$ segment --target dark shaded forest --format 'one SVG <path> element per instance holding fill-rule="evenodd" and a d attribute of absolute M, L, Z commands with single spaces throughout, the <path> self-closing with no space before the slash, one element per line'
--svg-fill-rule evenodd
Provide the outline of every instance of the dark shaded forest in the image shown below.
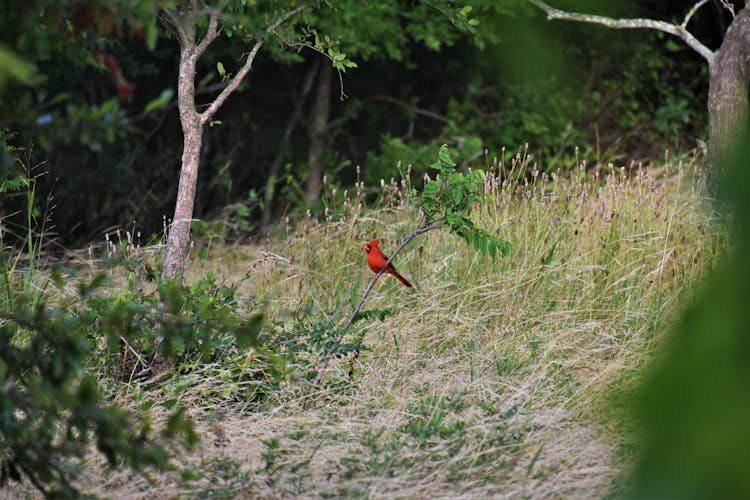
<path fill-rule="evenodd" d="M 350 187 L 357 180 L 356 164 L 368 186 L 398 175 L 397 162 L 411 165 L 417 177 L 424 173 L 438 144 L 454 146 L 464 163 L 482 161 L 484 149 L 495 155 L 527 145 L 543 170 L 569 169 L 575 148 L 589 166 L 638 163 L 687 153 L 705 141 L 707 74 L 701 60 L 687 48 L 661 34 L 640 31 L 614 32 L 605 28 L 546 21 L 540 12 L 517 1 L 476 11 L 481 29 L 471 35 L 441 20 L 438 10 L 431 13 L 445 35 L 441 41 L 428 43 L 407 34 L 396 44 L 379 36 L 377 20 L 352 26 L 367 33 L 350 58 L 359 66 L 339 75 L 326 59 L 308 48 L 261 51 L 248 78 L 206 130 L 194 217 L 203 220 L 224 220 L 224 237 L 241 238 L 267 230 L 266 224 L 316 206 L 323 174 L 330 186 Z M 51 199 L 46 207 L 50 233 L 62 248 L 100 241 L 107 230 L 135 225 L 146 234 L 159 233 L 174 204 L 183 141 L 174 99 L 179 46 L 163 27 L 151 50 L 137 21 L 112 15 L 105 30 L 99 18 L 85 33 L 60 29 L 62 12 L 75 17 L 75 8 L 53 13 L 48 2 L 13 2 L 2 6 L 3 44 L 35 67 L 39 78 L 32 84 L 6 86 L 1 110 L 5 143 L 16 148 L 25 165 L 37 178 L 37 199 Z M 197 103 L 212 98 L 222 86 L 217 60 L 230 72 L 247 48 L 236 38 L 221 38 L 199 65 Z M 684 2 L 642 2 L 602 8 L 595 2 L 568 2 L 571 7 L 605 14 L 677 19 L 684 15 Z M 730 17 L 717 1 L 697 13 L 690 28 L 706 45 L 717 47 Z M 18 210 L 7 193 L 3 205 L 6 216 Z M 101 60 L 103 54 L 117 62 L 117 74 Z M 402 28 L 382 30 L 383 37 L 393 37 Z M 404 9 L 430 8 L 404 1 Z M 111 11 L 91 9 L 91 15 L 104 15 Z M 124 93 L 119 78 L 131 86 Z"/>

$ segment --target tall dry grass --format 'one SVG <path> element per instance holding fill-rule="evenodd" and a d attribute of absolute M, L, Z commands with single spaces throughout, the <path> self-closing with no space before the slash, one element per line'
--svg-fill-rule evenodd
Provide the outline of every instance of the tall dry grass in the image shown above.
<path fill-rule="evenodd" d="M 730 235 L 704 198 L 696 163 L 690 160 L 651 169 L 607 167 L 593 172 L 583 166 L 569 175 L 539 172 L 522 152 L 506 160 L 486 158 L 487 178 L 484 201 L 473 210 L 473 221 L 512 243 L 511 255 L 493 260 L 480 256 L 455 237 L 436 230 L 419 238 L 399 256 L 396 266 L 416 287 L 408 290 L 387 275 L 380 280 L 364 309 L 388 311 L 384 318 L 357 322 L 345 341 L 363 344 L 363 351 L 355 361 L 345 357 L 332 362 L 325 386 L 314 392 L 307 371 L 315 369 L 319 354 L 297 355 L 298 364 L 287 365 L 284 383 L 264 390 L 261 402 L 242 401 L 249 383 L 240 357 L 207 366 L 182 381 L 181 399 L 193 409 L 205 438 L 201 450 L 178 461 L 193 472 L 190 482 L 170 474 L 150 484 L 121 472 L 104 478 L 96 471 L 87 480 L 90 491 L 115 497 L 179 494 L 194 498 L 362 496 L 371 497 L 596 497 L 614 493 L 631 462 L 627 410 L 633 385 L 663 343 L 666 330 L 700 282 L 730 246 Z M 212 269 L 229 282 L 241 283 L 240 293 L 255 307 L 262 307 L 282 355 L 345 320 L 371 276 L 361 245 L 377 236 L 386 252 L 417 224 L 416 193 L 407 174 L 404 179 L 385 181 L 371 189 L 359 182 L 352 192 L 341 193 L 326 185 L 326 208 L 318 215 L 309 213 L 293 224 L 283 220 L 268 240 L 254 245 L 213 248 L 208 259 L 193 262 L 194 277 Z M 379 204 L 367 209 L 364 202 L 378 194 Z"/>

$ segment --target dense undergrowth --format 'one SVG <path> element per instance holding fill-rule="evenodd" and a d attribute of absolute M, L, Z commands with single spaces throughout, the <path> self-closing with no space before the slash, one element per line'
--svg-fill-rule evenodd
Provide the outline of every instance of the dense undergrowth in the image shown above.
<path fill-rule="evenodd" d="M 509 158 L 487 159 L 483 199 L 472 208 L 471 220 L 512 245 L 508 255 L 491 258 L 468 246 L 458 237 L 439 230 L 421 235 L 397 257 L 397 267 L 416 287 L 408 290 L 387 275 L 378 282 L 361 316 L 339 346 L 319 388 L 314 382 L 334 338 L 371 276 L 361 246 L 377 237 L 387 254 L 419 223 L 418 196 L 408 176 L 373 187 L 358 182 L 352 193 L 326 186 L 325 212 L 282 222 L 268 239 L 245 245 L 197 244 L 184 289 L 174 290 L 172 350 L 179 361 L 172 372 L 156 380 L 139 377 L 138 356 L 147 357 L 155 323 L 165 321 L 154 302 L 156 283 L 148 278 L 160 260 L 159 246 L 142 248 L 127 238 L 78 259 L 77 280 L 104 269 L 110 277 L 82 307 L 100 319 L 86 333 L 95 343 L 111 333 L 105 320 L 126 304 L 134 321 L 112 344 L 108 357 L 93 349 L 81 372 L 97 378 L 104 392 L 129 409 L 147 409 L 158 423 L 177 405 L 192 417 L 202 441 L 197 450 L 171 459 L 180 472 L 164 472 L 154 481 L 125 469 L 106 470 L 96 457 L 88 454 L 77 486 L 92 494 L 152 496 L 178 492 L 192 497 L 301 496 L 600 496 L 619 491 L 633 458 L 629 413 L 633 389 L 665 340 L 665 333 L 706 273 L 730 248 L 730 234 L 705 200 L 696 163 L 691 160 L 648 169 L 609 167 L 590 172 L 584 165 L 570 174 L 539 172 L 523 153 Z M 73 288 L 46 286 L 50 304 L 66 304 Z M 125 257 L 115 265 L 106 255 Z"/>

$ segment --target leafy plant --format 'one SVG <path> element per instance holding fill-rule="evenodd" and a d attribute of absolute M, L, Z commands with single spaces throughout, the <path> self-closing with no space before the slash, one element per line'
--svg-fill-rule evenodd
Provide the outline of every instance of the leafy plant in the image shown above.
<path fill-rule="evenodd" d="M 488 254 L 494 258 L 498 253 L 505 255 L 510 251 L 510 244 L 503 240 L 490 234 L 485 230 L 476 226 L 467 216 L 474 204 L 481 201 L 484 190 L 485 173 L 482 169 L 470 170 L 465 173 L 455 171 L 456 164 L 453 160 L 447 146 L 443 145 L 440 149 L 437 161 L 430 166 L 438 171 L 437 179 L 428 181 L 424 187 L 422 195 L 422 209 L 426 217 L 426 223 L 431 223 L 437 220 L 444 220 L 449 230 L 461 237 L 471 246 L 484 255 Z"/>
<path fill-rule="evenodd" d="M 86 362 L 97 350 L 97 342 L 88 335 L 99 319 L 88 315 L 77 314 L 71 304 L 51 305 L 47 299 L 18 289 L 12 289 L 13 302 L 1 301 L 0 312 L 3 322 L 0 326 L 0 441 L 4 450 L 0 459 L 2 474 L 0 481 L 20 480 L 23 475 L 46 496 L 78 496 L 74 483 L 78 470 L 78 462 L 88 454 L 90 446 L 94 444 L 112 467 L 125 464 L 140 470 L 150 467 L 162 469 L 168 466 L 169 452 L 159 441 L 146 413 L 129 412 L 105 399 L 106 390 L 92 373 L 86 372 Z M 191 446 L 197 442 L 197 437 L 177 406 L 160 433 L 162 437 L 183 437 L 182 443 Z M 82 302 L 101 285 L 102 279 L 97 278 L 81 285 L 76 302 Z M 112 316 L 106 319 L 111 323 L 116 319 L 129 323 L 130 317 Z M 62 277 L 58 272 L 55 279 L 62 286 Z"/>
<path fill-rule="evenodd" d="M 229 352 L 259 346 L 262 315 L 241 309 L 233 287 L 217 283 L 212 274 L 184 288 L 169 282 L 158 287 L 165 304 L 160 304 L 155 291 L 145 294 L 143 281 L 156 282 L 156 277 L 130 230 L 126 239 L 106 240 L 111 270 L 125 269 L 127 276 L 125 292 L 112 292 L 107 275 L 101 273 L 82 279 L 74 268 L 43 269 L 37 258 L 47 237 L 38 220 L 41 214 L 35 194 L 35 179 L 17 166 L 23 163 L 17 158 L 8 170 L 2 192 L 26 197 L 26 241 L 19 252 L 3 244 L 0 248 L 0 450 L 0 485 L 25 478 L 45 496 L 79 497 L 75 482 L 82 462 L 94 445 L 111 467 L 130 466 L 137 470 L 170 468 L 170 442 L 191 448 L 199 440 L 175 397 L 163 403 L 167 412 L 164 425 L 153 426 L 149 410 L 154 404 L 150 397 L 139 407 L 126 409 L 110 400 L 114 388 L 121 379 L 131 380 L 143 372 L 156 329 L 161 328 L 165 352 L 176 354 L 183 363 L 178 369 L 184 372 Z M 6 148 L 6 154 L 15 155 L 19 152 Z M 259 354 L 256 366 L 266 360 Z"/>

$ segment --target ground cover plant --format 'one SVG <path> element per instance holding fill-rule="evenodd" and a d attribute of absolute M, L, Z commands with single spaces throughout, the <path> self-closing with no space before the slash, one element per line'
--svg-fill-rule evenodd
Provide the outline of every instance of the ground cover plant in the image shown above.
<path fill-rule="evenodd" d="M 588 171 L 583 160 L 572 174 L 539 171 L 524 149 L 515 154 L 488 155 L 474 167 L 486 169 L 480 199 L 471 205 L 470 220 L 511 245 L 506 255 L 493 258 L 466 244 L 461 237 L 439 229 L 419 236 L 397 256 L 397 266 L 415 286 L 407 290 L 395 280 L 379 280 L 357 320 L 341 341 L 320 385 L 315 383 L 340 326 L 354 308 L 371 277 L 361 245 L 376 237 L 389 255 L 420 218 L 420 179 L 395 177 L 373 187 L 359 181 L 351 192 L 325 184 L 325 210 L 280 222 L 274 237 L 245 245 L 195 244 L 184 288 L 175 292 L 175 318 L 185 318 L 184 336 L 175 335 L 176 368 L 154 380 L 137 376 L 137 354 L 148 356 L 149 337 L 126 336 L 128 343 L 112 349 L 122 369 L 113 373 L 111 361 L 96 357 L 81 369 L 97 377 L 107 393 L 126 408 L 148 408 L 156 424 L 166 421 L 175 404 L 184 410 L 201 440 L 194 450 L 171 455 L 170 469 L 140 474 L 127 467 L 108 468 L 105 460 L 90 451 L 83 454 L 75 487 L 89 494 L 109 497 L 182 495 L 195 498 L 362 496 L 603 496 L 624 491 L 635 456 L 634 422 L 628 415 L 635 389 L 697 285 L 730 248 L 730 233 L 705 200 L 696 160 L 687 157 L 650 168 L 610 166 Z M 158 266 L 160 246 L 138 246 L 131 237 L 110 237 L 109 251 L 95 249 L 78 258 L 81 274 L 106 269 L 112 278 L 98 290 L 125 303 L 148 304 L 158 293 L 156 282 L 148 279 L 150 266 Z M 126 258 L 117 265 L 105 262 L 108 253 Z M 30 493 L 29 483 L 12 484 L 13 491 Z M 50 287 L 60 301 L 71 292 Z"/>

